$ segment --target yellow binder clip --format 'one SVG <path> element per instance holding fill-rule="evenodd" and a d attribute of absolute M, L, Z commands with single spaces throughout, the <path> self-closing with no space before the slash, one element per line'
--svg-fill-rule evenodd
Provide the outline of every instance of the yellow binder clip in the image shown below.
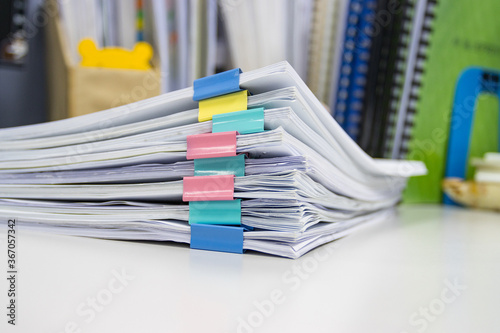
<path fill-rule="evenodd" d="M 121 69 L 126 69 L 147 70 L 151 68 L 150 61 L 153 55 L 153 50 L 150 44 L 143 42 L 136 43 L 133 50 L 128 50 L 118 47 L 107 47 L 99 50 L 92 39 L 83 39 L 79 44 L 78 50 L 82 58 L 81 66 L 88 67 L 99 67 Z"/>

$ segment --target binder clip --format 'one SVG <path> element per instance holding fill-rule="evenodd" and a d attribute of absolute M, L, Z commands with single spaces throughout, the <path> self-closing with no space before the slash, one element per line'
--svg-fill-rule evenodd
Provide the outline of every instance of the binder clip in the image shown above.
<path fill-rule="evenodd" d="M 195 80 L 193 86 L 194 90 L 193 99 L 195 101 L 200 101 L 215 97 L 232 93 L 237 92 L 241 90 L 239 85 L 240 79 L 240 75 L 242 72 L 240 68 L 235 69 L 216 74 L 206 77 Z"/>
<path fill-rule="evenodd" d="M 189 161 L 191 159 L 210 158 L 236 156 L 237 134 L 236 130 L 230 132 L 226 132 L 202 134 L 190 135 L 187 138 L 187 150 L 186 157 Z"/>
<path fill-rule="evenodd" d="M 234 253 L 243 253 L 244 228 L 240 227 L 233 227 L 205 224 L 195 224 L 191 226 L 191 236 L 190 247 L 195 249 L 216 251 Z"/>
<path fill-rule="evenodd" d="M 245 110 L 247 109 L 247 97 L 248 93 L 247 89 L 242 91 L 236 92 L 220 96 L 210 98 L 205 100 L 199 101 L 199 110 L 198 121 L 200 122 L 207 121 L 212 119 L 214 115 L 230 113 L 231 112 Z"/>
<path fill-rule="evenodd" d="M 195 169 L 195 177 L 184 177 L 183 182 L 183 201 L 189 201 L 189 223 L 191 227 L 190 248 L 197 249 L 237 253 L 243 253 L 244 230 L 254 230 L 241 224 L 241 199 L 234 200 L 234 177 L 245 176 L 245 155 L 237 155 L 237 134 L 261 133 L 264 129 L 264 108 L 247 110 L 247 101 L 248 91 L 240 89 L 239 82 L 241 70 L 236 69 L 196 80 L 194 86 L 193 100 L 199 101 L 199 114 L 198 118 L 199 122 L 212 120 L 212 133 L 207 134 L 193 135 L 187 137 L 187 159 L 194 159 Z"/>
<path fill-rule="evenodd" d="M 240 134 L 247 134 L 263 132 L 264 130 L 264 108 L 256 108 L 247 110 L 214 115 L 212 116 L 212 132 L 215 133 L 231 131 L 236 131 Z"/>
<path fill-rule="evenodd" d="M 223 176 L 214 175 L 212 176 L 205 176 L 183 177 L 183 201 L 206 201 L 229 200 L 233 200 L 234 190 L 234 175 L 221 175 Z"/>
<path fill-rule="evenodd" d="M 248 91 L 240 89 L 240 79 L 241 69 L 235 69 L 213 75 L 195 80 L 193 86 L 193 100 L 199 102 L 199 122 L 212 120 L 212 115 L 245 110 L 247 109 L 247 101 Z"/>
<path fill-rule="evenodd" d="M 245 176 L 245 154 L 239 154 L 241 155 L 234 156 L 214 158 L 210 158 L 194 159 L 194 175 L 197 176 L 224 175 L 233 175 L 237 177 Z"/>
<path fill-rule="evenodd" d="M 472 128 L 478 97 L 482 94 L 491 94 L 500 98 L 500 71 L 483 68 L 471 67 L 464 70 L 459 77 L 456 87 L 453 108 L 451 116 L 450 129 L 445 171 L 445 178 L 465 178 L 470 145 Z M 443 200 L 444 204 L 459 205 L 448 196 L 444 193 Z"/>

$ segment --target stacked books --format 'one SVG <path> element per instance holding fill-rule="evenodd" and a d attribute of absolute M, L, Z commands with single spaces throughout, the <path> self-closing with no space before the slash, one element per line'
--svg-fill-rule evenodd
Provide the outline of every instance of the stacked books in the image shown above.
<path fill-rule="evenodd" d="M 113 239 L 169 241 L 190 243 L 192 248 L 242 253 L 246 249 L 292 258 L 296 258 L 320 245 L 345 236 L 368 222 L 384 220 L 392 214 L 409 177 L 426 174 L 426 168 L 421 162 L 374 159 L 365 154 L 337 123 L 286 61 L 245 73 L 234 70 L 195 80 L 194 86 L 131 104 L 83 116 L 46 123 L 0 130 L 0 215 L 18 220 L 18 225 L 62 234 Z"/>

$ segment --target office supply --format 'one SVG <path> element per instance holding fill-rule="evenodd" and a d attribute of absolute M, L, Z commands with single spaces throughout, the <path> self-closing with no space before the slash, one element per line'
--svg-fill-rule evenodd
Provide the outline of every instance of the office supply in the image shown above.
<path fill-rule="evenodd" d="M 356 28 L 358 31 L 355 41 L 351 73 L 349 81 L 350 85 L 350 91 L 346 104 L 347 108 L 345 114 L 344 128 L 353 140 L 357 141 L 360 135 L 362 118 L 362 112 L 365 101 L 368 72 L 368 68 L 373 40 L 373 34 L 375 22 L 375 18 L 376 0 L 365 0 L 361 2 L 362 10 L 359 15 L 359 21 Z"/>
<path fill-rule="evenodd" d="M 410 46 L 411 37 L 413 29 L 413 19 L 415 15 L 415 1 L 405 1 L 402 5 L 399 27 L 395 28 L 397 45 L 395 57 L 392 58 L 394 62 L 393 75 L 389 82 L 388 88 L 390 91 L 387 107 L 386 125 L 383 130 L 382 151 L 380 157 L 391 158 L 395 132 L 396 132 L 396 127 L 398 111 L 405 81 L 405 73 L 408 68 L 406 64 L 409 54 L 408 50 Z"/>
<path fill-rule="evenodd" d="M 236 140 L 237 132 L 235 131 L 229 131 L 231 132 L 210 133 L 187 136 L 187 140 L 186 159 L 210 158 L 223 157 L 236 156 L 237 138 Z"/>
<path fill-rule="evenodd" d="M 322 102 L 329 103 L 328 96 L 331 83 L 331 73 L 334 60 L 335 52 L 334 46 L 336 42 L 336 39 L 340 37 L 337 31 L 337 23 L 340 16 L 345 13 L 340 13 L 342 5 L 339 3 L 344 1 L 326 1 L 323 0 L 314 2 L 314 14 L 312 22 L 312 30 L 311 34 L 308 78 L 307 82 L 309 87 Z"/>
<path fill-rule="evenodd" d="M 0 196 L 6 199 L 0 203 L 1 214 L 17 212 L 26 222 L 43 225 L 51 231 L 71 232 L 75 235 L 124 239 L 150 239 L 193 242 L 192 225 L 213 223 L 217 208 L 235 212 L 233 205 L 240 206 L 243 241 L 239 241 L 241 250 L 255 250 L 295 258 L 323 243 L 347 235 L 364 222 L 383 219 L 391 214 L 391 207 L 398 202 L 408 176 L 425 174 L 423 164 L 406 161 L 379 161 L 369 158 L 340 128 L 292 68 L 285 62 L 246 73 L 235 71 L 218 76 L 233 80 L 236 73 L 240 80 L 222 95 L 207 94 L 208 99 L 192 100 L 206 90 L 202 82 L 211 82 L 213 78 L 198 81 L 194 86 L 137 103 L 75 118 L 27 127 L 0 130 L 0 140 L 6 148 L 0 158 Z M 204 103 L 211 102 L 222 107 L 234 97 L 244 102 L 220 115 L 202 115 Z M 214 242 L 195 232 L 195 247 L 224 250 L 225 246 L 214 238 Z M 241 122 L 250 114 L 259 116 L 253 121 L 261 125 L 245 134 Z M 214 213 L 203 216 L 198 205 L 191 202 L 205 203 Z M 172 174 L 143 175 L 157 167 Z M 225 228 L 211 225 L 208 230 L 222 236 Z M 226 131 L 214 131 L 222 119 Z M 248 156 L 243 168 L 241 153 Z M 95 180 L 101 174 L 111 174 L 99 180 Z M 229 217 L 233 226 L 236 212 Z M 192 207 L 195 215 L 190 219 L 189 212 Z M 83 180 L 89 174 L 94 180 Z M 242 169 L 252 171 L 241 175 Z M 226 222 L 225 216 L 217 225 Z M 194 163 L 188 163 L 186 159 L 194 159 Z M 66 183 L 69 178 L 77 183 Z M 20 212 L 19 207 L 30 207 Z M 247 90 L 254 94 L 248 97 Z"/>
<path fill-rule="evenodd" d="M 197 159 L 194 162 L 194 176 L 213 175 L 232 175 L 240 177 L 245 175 L 245 157 L 244 153 L 239 155 L 226 157 L 209 158 Z"/>
<path fill-rule="evenodd" d="M 344 128 L 346 114 L 348 107 L 348 102 L 350 97 L 351 91 L 354 56 L 357 46 L 356 41 L 358 37 L 358 24 L 363 7 L 362 6 L 362 0 L 350 0 L 348 7 L 347 17 L 345 30 L 343 38 L 343 43 L 341 59 L 340 72 L 338 80 L 336 97 L 335 102 L 334 117 L 337 122 Z"/>
<path fill-rule="evenodd" d="M 256 112 L 260 118 L 258 122 L 261 126 L 251 126 L 256 122 L 250 121 L 251 127 L 247 128 L 242 122 L 249 111 L 236 111 L 230 110 L 226 113 L 211 116 L 218 117 L 219 121 L 212 121 L 212 134 L 187 136 L 187 159 L 195 159 L 195 177 L 183 177 L 183 201 L 189 201 L 191 233 L 190 247 L 196 249 L 238 253 L 243 253 L 244 230 L 241 226 L 241 199 L 234 199 L 234 182 L 237 175 L 244 177 L 244 155 L 236 156 L 236 136 L 242 128 L 244 133 L 255 133 L 264 131 L 263 123 L 264 111 L 262 108 Z M 246 101 L 246 91 L 239 92 L 239 76 L 242 70 L 238 69 L 214 76 L 218 85 L 227 88 L 218 93 L 208 88 L 215 79 L 200 79 L 194 82 L 193 100 L 200 100 L 200 109 L 205 101 L 224 98 L 224 92 L 229 96 L 236 94 L 241 95 Z M 214 170 L 203 169 L 203 176 L 198 171 L 200 165 L 209 165 L 214 166 L 214 158 L 218 167 Z M 224 126 L 218 126 L 222 117 Z M 201 210 L 208 214 L 200 214 Z M 233 88 L 227 90 L 228 85 Z M 249 112 L 255 116 L 254 111 Z M 252 226 L 247 229 L 254 230 Z M 199 121 L 203 121 L 199 115 Z"/>
<path fill-rule="evenodd" d="M 244 229 L 240 227 L 214 226 L 215 225 L 202 225 L 198 224 L 191 226 L 191 237 L 190 244 L 193 249 L 209 250 L 233 253 L 243 253 L 243 246 L 244 238 L 243 233 Z"/>
<path fill-rule="evenodd" d="M 499 58 L 492 52 L 488 51 L 496 48 L 497 40 L 495 32 L 499 29 L 499 24 L 493 13 L 500 9 L 500 4 L 495 1 L 485 1 L 479 6 L 466 1 L 460 2 L 443 0 L 436 3 L 435 18 L 428 48 L 427 59 L 424 65 L 425 70 L 421 76 L 421 85 L 418 101 L 415 105 L 416 112 L 412 121 L 414 125 L 410 134 L 408 158 L 425 161 L 429 169 L 429 174 L 419 179 L 411 180 L 404 197 L 408 202 L 441 202 L 443 193 L 439 185 L 446 170 L 446 154 L 449 137 L 449 128 L 458 124 L 451 124 L 455 92 L 461 73 L 470 67 L 480 67 L 495 71 L 500 68 Z M 498 151 L 498 121 L 495 120 L 498 114 L 498 102 L 496 97 L 486 93 L 479 101 L 472 131 L 469 158 L 482 156 L 486 151 Z M 470 106 L 474 105 L 474 94 L 470 94 Z M 455 24 L 451 22 L 462 22 L 462 24 Z M 467 120 L 461 118 L 465 125 Z M 466 110 L 466 114 L 472 114 Z"/>
<path fill-rule="evenodd" d="M 213 115 L 212 120 L 212 133 L 225 132 L 235 130 L 241 134 L 245 134 L 258 133 L 264 131 L 265 117 L 264 108 L 261 107 L 252 109 L 227 113 L 225 114 Z"/>
<path fill-rule="evenodd" d="M 368 70 L 367 83 L 361 117 L 361 131 L 358 143 L 371 157 L 384 157 L 384 151 L 386 128 L 392 126 L 388 119 L 391 108 L 391 95 L 398 90 L 394 80 L 402 75 L 397 72 L 399 66 L 395 65 L 403 55 L 403 49 L 405 44 L 402 39 L 403 32 L 402 25 L 405 9 L 411 1 L 396 1 L 378 0 L 374 25 L 374 33 Z"/>
<path fill-rule="evenodd" d="M 416 112 L 416 106 L 419 97 L 422 75 L 427 58 L 427 54 L 433 27 L 437 1 L 433 0 L 424 0 L 415 2 L 415 12 L 412 23 L 410 43 L 408 52 L 401 97 L 398 103 L 398 110 L 396 117 L 395 131 L 392 146 L 391 158 L 405 158 L 408 151 L 408 145 L 410 140 Z"/>
<path fill-rule="evenodd" d="M 204 121 L 211 120 L 214 115 L 237 111 L 246 110 L 247 108 L 247 100 L 248 90 L 242 90 L 234 93 L 218 96 L 199 101 L 199 112 L 198 119 L 200 122 Z"/>
<path fill-rule="evenodd" d="M 151 164 L 99 169 L 62 171 L 49 171 L 34 173 L 25 172 L 13 173 L 0 173 L 1 184 L 60 184 L 77 183 L 82 184 L 147 182 L 177 180 L 187 176 L 211 174 L 233 174 L 237 176 L 259 174 L 269 172 L 283 172 L 288 170 L 307 171 L 307 161 L 302 157 L 298 156 L 276 157 L 278 158 L 242 159 L 245 155 L 241 154 L 234 157 L 175 162 L 170 164 Z M 219 163 L 220 159 L 223 166 Z"/>
<path fill-rule="evenodd" d="M 209 224 L 234 225 L 241 226 L 241 199 L 236 200 L 228 200 L 206 201 L 191 201 L 189 204 L 189 225 L 198 224 Z"/>
<path fill-rule="evenodd" d="M 465 179 L 469 156 L 473 124 L 474 121 L 478 121 L 481 119 L 475 117 L 477 99 L 480 94 L 492 94 L 498 98 L 500 95 L 500 77 L 499 72 L 481 68 L 467 68 L 460 76 L 457 83 L 451 115 L 445 170 L 445 178 L 458 178 Z M 444 203 L 451 204 L 454 202 L 445 195 L 443 198 Z M 497 133 L 497 141 L 500 142 L 500 137 Z M 490 134 L 495 137 L 495 132 Z M 485 147 L 482 149 L 487 149 L 490 147 Z M 470 105 L 472 99 L 472 105 Z"/>
<path fill-rule="evenodd" d="M 193 85 L 194 92 L 193 99 L 197 101 L 236 92 L 241 90 L 239 85 L 240 79 L 241 69 L 237 68 L 239 69 L 230 70 L 203 78 L 196 80 Z"/>

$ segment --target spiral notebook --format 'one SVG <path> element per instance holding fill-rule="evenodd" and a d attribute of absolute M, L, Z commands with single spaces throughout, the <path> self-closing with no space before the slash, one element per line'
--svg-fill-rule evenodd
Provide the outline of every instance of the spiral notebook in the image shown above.
<path fill-rule="evenodd" d="M 377 17 L 374 28 L 377 33 L 374 37 L 368 69 L 367 86 L 365 94 L 365 100 L 363 105 L 361 131 L 358 143 L 370 156 L 377 157 L 384 157 L 383 153 L 385 138 L 385 130 L 389 115 L 391 94 L 395 91 L 395 80 L 398 76 L 397 71 L 398 66 L 396 64 L 399 58 L 398 55 L 405 46 L 399 39 L 404 31 L 402 27 L 404 13 L 409 1 L 400 2 L 400 7 L 394 7 L 394 2 L 386 0 L 378 0 L 376 9 Z"/>
<path fill-rule="evenodd" d="M 463 171 L 453 175 L 467 180 L 473 176 L 473 168 L 470 162 L 473 157 L 482 157 L 485 152 L 499 151 L 499 142 L 498 81 L 500 70 L 500 59 L 497 51 L 499 47 L 497 32 L 500 28 L 500 24 L 495 15 L 500 9 L 500 2 L 492 0 L 480 2 L 439 0 L 435 6 L 431 33 L 423 28 L 422 40 L 430 41 L 423 44 L 427 50 L 421 72 L 415 71 L 415 80 L 421 83 L 416 98 L 408 98 L 408 115 L 405 121 L 411 131 L 402 131 L 410 140 L 402 140 L 401 153 L 409 159 L 418 159 L 425 162 L 429 170 L 429 175 L 411 181 L 404 197 L 409 202 L 441 202 L 443 198 L 441 184 L 443 176 L 449 176 L 448 171 L 455 167 Z M 452 146 L 452 137 L 459 137 L 464 140 L 460 145 Z M 416 62 L 418 69 L 419 57 Z"/>
<path fill-rule="evenodd" d="M 398 110 L 396 115 L 393 119 L 395 122 L 395 130 L 392 142 L 391 158 L 406 158 L 409 149 L 408 145 L 410 140 L 416 112 L 416 105 L 418 101 L 424 68 L 427 57 L 427 50 L 429 46 L 435 14 L 437 0 L 424 0 L 422 1 L 417 1 L 415 5 L 409 48 L 405 66 L 404 81 L 402 88 L 402 93 L 398 102 Z"/>

